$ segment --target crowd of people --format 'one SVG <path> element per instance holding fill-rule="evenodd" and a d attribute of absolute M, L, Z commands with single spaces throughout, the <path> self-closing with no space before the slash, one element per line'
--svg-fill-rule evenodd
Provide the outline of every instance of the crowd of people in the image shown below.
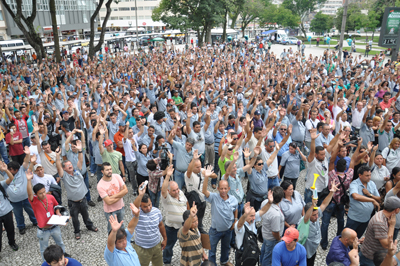
<path fill-rule="evenodd" d="M 27 61 L 2 63 L 0 107 L 0 171 L 4 178 L 0 183 L 0 220 L 12 249 L 19 250 L 14 224 L 22 236 L 27 232 L 24 212 L 36 228 L 43 265 L 82 265 L 67 254 L 59 223 L 48 223 L 57 216 L 70 216 L 76 241 L 82 239 L 79 214 L 88 230 L 108 235 L 103 257 L 109 265 L 171 266 L 176 242 L 180 247 L 180 265 L 254 265 L 313 266 L 319 247 L 329 250 L 325 265 L 398 265 L 400 255 L 396 255 L 400 218 L 400 87 L 398 62 L 392 62 L 381 55 L 366 60 L 347 52 L 341 59 L 335 51 L 324 51 L 323 56 L 307 55 L 290 49 L 278 55 L 269 49 L 245 42 L 232 42 L 201 47 L 187 46 L 183 49 L 170 48 L 113 53 L 110 49 L 92 59 L 79 53 L 56 64 L 50 57 L 37 65 Z M 102 204 L 105 220 L 92 221 L 89 210 L 97 204 Z M 336 237 L 331 239 L 327 231 L 333 216 L 337 219 Z M 203 221 L 207 209 L 211 214 L 211 227 Z M 107 232 L 98 232 L 98 223 L 107 224 Z M 134 202 L 123 202 L 128 192 L 134 196 Z M 90 186 L 96 184 L 97 193 L 91 193 Z M 125 211 L 129 212 L 130 221 L 124 221 Z M 301 171 L 305 171 L 305 180 L 299 180 Z M 305 183 L 304 191 L 299 190 L 299 182 Z M 50 235 L 57 245 L 49 245 Z M 220 242 L 220 253 L 217 257 L 217 246 Z M 230 253 L 234 253 L 234 261 L 230 260 Z"/>

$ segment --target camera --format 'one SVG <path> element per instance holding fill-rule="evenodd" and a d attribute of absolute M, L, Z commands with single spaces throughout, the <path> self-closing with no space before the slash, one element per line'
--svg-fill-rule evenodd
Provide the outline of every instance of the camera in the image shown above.
<path fill-rule="evenodd" d="M 166 143 L 162 143 L 164 144 L 159 145 L 157 149 L 161 149 L 159 157 L 161 160 L 160 165 L 159 163 L 160 167 L 161 170 L 165 170 L 169 165 L 169 161 L 168 154 L 169 151 Z"/>

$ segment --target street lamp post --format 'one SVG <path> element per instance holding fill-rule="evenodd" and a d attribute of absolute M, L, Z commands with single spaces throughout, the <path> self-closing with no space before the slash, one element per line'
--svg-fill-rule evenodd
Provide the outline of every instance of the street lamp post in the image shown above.
<path fill-rule="evenodd" d="M 137 36 L 136 40 L 137 48 L 139 50 L 138 34 L 138 24 L 137 9 L 137 0 L 135 0 L 135 11 L 136 27 L 136 38 Z"/>

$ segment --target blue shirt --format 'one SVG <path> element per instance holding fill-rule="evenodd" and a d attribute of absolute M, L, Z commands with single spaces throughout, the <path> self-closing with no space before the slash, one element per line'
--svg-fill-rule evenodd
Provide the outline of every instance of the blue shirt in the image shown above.
<path fill-rule="evenodd" d="M 272 257 L 272 265 L 275 266 L 295 266 L 293 265 L 306 266 L 307 264 L 306 253 L 306 249 L 300 243 L 296 243 L 296 248 L 292 251 L 287 250 L 284 240 L 276 244 L 273 250 Z"/>
<path fill-rule="evenodd" d="M 76 260 L 72 258 L 66 257 L 64 258 L 68 259 L 68 264 L 65 265 L 67 266 L 82 266 L 82 264 Z M 48 266 L 50 265 L 46 262 L 42 262 L 44 263 L 40 266 Z"/>
<path fill-rule="evenodd" d="M 27 185 L 27 181 L 25 173 L 26 170 L 22 165 L 19 170 L 14 176 L 14 178 L 8 186 L 7 189 L 5 186 L 6 193 L 8 194 L 10 203 L 11 202 L 19 202 L 24 200 L 28 198 L 27 189 L 26 190 Z"/>
<path fill-rule="evenodd" d="M 292 143 L 292 139 L 290 135 L 289 138 L 283 146 L 279 151 L 277 155 L 278 157 L 279 155 L 279 157 L 283 155 L 283 153 L 289 150 L 289 144 Z M 283 136 L 279 133 L 281 132 L 277 132 L 275 138 L 274 136 L 274 140 L 278 142 L 278 144 L 282 142 L 283 138 Z"/>
<path fill-rule="evenodd" d="M 284 172 L 284 176 L 288 178 L 295 179 L 299 178 L 300 170 L 300 165 L 301 159 L 300 155 L 298 151 L 294 154 L 293 155 L 290 151 L 286 151 L 286 152 L 282 154 L 280 165 L 285 167 Z"/>
<path fill-rule="evenodd" d="M 127 252 L 119 250 L 118 249 L 114 247 L 114 251 L 110 252 L 107 246 L 106 247 L 104 253 L 104 257 L 106 261 L 109 266 L 140 266 L 140 262 L 137 254 L 130 243 L 130 241 L 133 236 L 129 231 L 130 230 L 126 229 L 125 230 L 127 234 L 127 238 L 126 238 L 128 245 L 127 243 L 126 250 Z"/>
<path fill-rule="evenodd" d="M 346 160 L 346 166 L 345 173 L 347 172 L 351 161 L 351 158 L 347 156 L 346 157 L 342 158 Z M 334 163 L 335 167 L 336 170 L 336 166 L 339 159 L 342 159 L 338 156 L 337 156 Z"/>
<path fill-rule="evenodd" d="M 233 196 L 236 197 L 237 201 L 240 203 L 242 203 L 244 198 L 244 191 L 242 185 L 242 180 L 245 175 L 245 173 L 242 168 L 238 169 L 237 169 L 235 178 L 234 178 L 231 176 L 228 177 L 228 181 L 230 189 L 228 193 L 228 194 Z"/>
<path fill-rule="evenodd" d="M 332 241 L 329 251 L 328 256 L 327 254 L 326 261 L 327 265 L 328 265 L 333 262 L 339 262 L 344 264 L 345 266 L 349 266 L 351 263 L 350 258 L 348 254 L 350 252 L 350 248 L 345 246 L 340 240 L 340 235 L 335 237 Z"/>
<path fill-rule="evenodd" d="M 348 217 L 353 220 L 362 223 L 368 222 L 371 214 L 374 208 L 373 202 L 362 202 L 355 200 L 352 196 L 353 193 L 356 193 L 360 195 L 364 195 L 361 189 L 365 188 L 360 179 L 355 179 L 357 180 L 352 181 L 349 188 L 350 202 L 350 207 L 348 213 Z M 375 196 L 379 196 L 379 193 L 374 182 L 373 181 L 369 181 L 366 188 L 371 194 Z"/>
<path fill-rule="evenodd" d="M 250 186 L 251 190 L 252 190 L 258 194 L 265 195 L 267 196 L 268 192 L 268 176 L 267 174 L 268 168 L 266 161 L 260 173 L 254 167 L 249 177 Z"/>
<path fill-rule="evenodd" d="M 210 193 L 209 197 L 204 199 L 211 204 L 211 217 L 212 215 L 211 223 L 212 221 L 211 227 L 215 229 L 219 232 L 224 232 L 230 229 L 234 221 L 234 212 L 237 208 L 238 202 L 236 198 L 228 195 L 228 199 L 222 199 L 219 193 Z"/>
<path fill-rule="evenodd" d="M 330 133 L 329 132 L 328 137 L 326 137 L 321 133 L 317 138 L 315 141 L 315 146 L 317 147 L 319 146 L 323 147 L 323 144 L 329 145 L 330 141 L 335 137 Z"/>

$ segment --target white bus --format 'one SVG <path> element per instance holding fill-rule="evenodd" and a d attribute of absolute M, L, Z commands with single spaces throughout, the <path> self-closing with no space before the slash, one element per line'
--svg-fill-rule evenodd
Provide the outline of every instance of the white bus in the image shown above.
<path fill-rule="evenodd" d="M 9 40 L 7 41 L 0 41 L 0 46 L 3 47 L 12 47 L 23 46 L 24 44 L 25 43 L 21 40 Z"/>

